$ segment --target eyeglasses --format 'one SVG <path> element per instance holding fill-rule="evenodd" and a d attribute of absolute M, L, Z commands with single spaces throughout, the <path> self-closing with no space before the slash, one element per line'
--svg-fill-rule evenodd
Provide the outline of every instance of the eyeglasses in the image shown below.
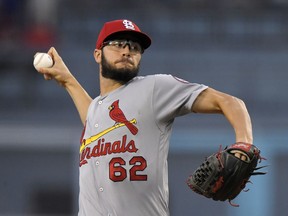
<path fill-rule="evenodd" d="M 101 49 L 106 46 L 111 46 L 114 50 L 119 51 L 121 50 L 119 49 L 125 48 L 127 44 L 129 47 L 130 52 L 136 54 L 141 53 L 141 55 L 144 51 L 140 44 L 137 42 L 136 42 L 129 40 L 110 40 L 112 41 L 107 41 L 102 43 Z"/>

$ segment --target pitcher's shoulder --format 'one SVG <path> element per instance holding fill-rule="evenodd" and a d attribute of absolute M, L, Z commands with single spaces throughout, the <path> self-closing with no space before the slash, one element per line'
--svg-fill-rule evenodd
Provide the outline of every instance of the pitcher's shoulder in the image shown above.
<path fill-rule="evenodd" d="M 154 74 L 152 75 L 138 76 L 133 79 L 133 83 L 135 81 L 146 81 L 160 79 L 169 79 L 173 77 L 172 75 L 168 74 Z"/>

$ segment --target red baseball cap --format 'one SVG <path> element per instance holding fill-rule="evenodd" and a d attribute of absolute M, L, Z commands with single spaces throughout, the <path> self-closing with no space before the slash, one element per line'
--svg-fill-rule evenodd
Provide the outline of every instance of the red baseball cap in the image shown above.
<path fill-rule="evenodd" d="M 110 38 L 123 35 L 129 39 L 129 37 L 133 38 L 134 39 L 138 42 L 139 42 L 143 49 L 147 49 L 151 44 L 151 40 L 149 36 L 141 31 L 139 27 L 134 23 L 131 21 L 125 19 L 123 20 L 116 20 L 108 22 L 105 23 L 99 34 L 96 44 L 96 48 L 99 49 L 101 48 L 103 42 Z"/>

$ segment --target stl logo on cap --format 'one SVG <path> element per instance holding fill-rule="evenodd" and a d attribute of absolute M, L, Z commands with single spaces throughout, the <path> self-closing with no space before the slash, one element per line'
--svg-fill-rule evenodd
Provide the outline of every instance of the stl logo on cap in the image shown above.
<path fill-rule="evenodd" d="M 133 37 L 137 39 L 143 48 L 143 49 L 147 49 L 151 44 L 151 40 L 149 36 L 141 31 L 139 27 L 134 23 L 133 22 L 126 19 L 121 19 L 123 20 L 117 20 L 106 22 L 103 26 L 98 36 L 98 38 L 96 44 L 96 48 L 100 50 L 103 43 L 103 42 L 114 35 L 123 33 L 133 35 Z"/>
<path fill-rule="evenodd" d="M 123 23 L 126 29 L 128 29 L 135 30 L 135 26 L 134 25 L 131 21 L 127 20 L 123 20 Z"/>

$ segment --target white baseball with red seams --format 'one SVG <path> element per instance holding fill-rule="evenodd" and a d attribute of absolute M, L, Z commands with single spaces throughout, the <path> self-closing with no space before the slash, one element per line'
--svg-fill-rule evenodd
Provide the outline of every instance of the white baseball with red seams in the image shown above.
<path fill-rule="evenodd" d="M 52 58 L 49 54 L 45 53 L 36 53 L 34 56 L 33 64 L 36 70 L 39 70 L 41 68 L 48 68 L 52 67 L 54 63 Z"/>
<path fill-rule="evenodd" d="M 171 135 L 173 122 L 175 117 L 190 113 L 192 105 L 197 97 L 207 86 L 194 83 L 184 82 L 170 75 L 152 75 L 144 77 L 137 77 L 109 94 L 96 97 L 90 105 L 85 126 L 80 148 L 80 176 L 79 182 L 80 186 L 79 201 L 79 216 L 165 216 L 169 216 L 168 203 L 169 199 L 168 184 L 168 170 L 167 159 L 169 147 L 169 140 Z"/>

